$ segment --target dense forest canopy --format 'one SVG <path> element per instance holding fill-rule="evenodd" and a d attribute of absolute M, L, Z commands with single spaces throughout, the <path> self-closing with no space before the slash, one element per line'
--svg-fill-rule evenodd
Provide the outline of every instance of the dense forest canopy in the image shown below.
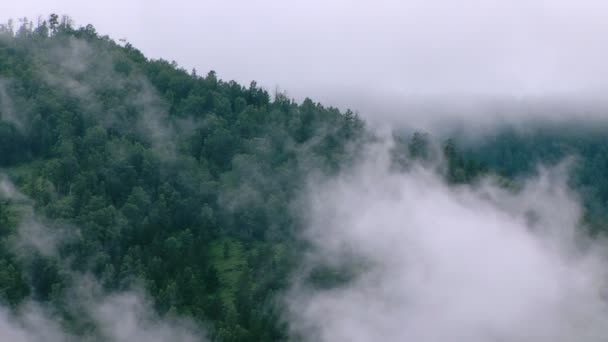
<path fill-rule="evenodd" d="M 276 340 L 286 333 L 273 307 L 273 294 L 285 286 L 292 257 L 293 233 L 299 226 L 289 206 L 309 169 L 334 173 L 348 158 L 357 141 L 364 135 L 364 124 L 355 114 L 325 107 L 308 99 L 299 104 L 279 93 L 273 97 L 253 81 L 248 87 L 220 80 L 212 70 L 203 77 L 163 60 L 149 60 L 128 43 L 123 47 L 106 37 L 100 37 L 92 26 L 74 29 L 69 19 L 54 16 L 34 27 L 25 19 L 19 28 L 3 26 L 0 38 L 0 90 L 2 108 L 0 165 L 22 192 L 32 199 L 37 216 L 79 228 L 78 237 L 60 244 L 58 254 L 21 264 L 7 247 L 1 250 L 6 271 L 1 278 L 3 298 L 15 308 L 28 297 L 44 303 L 60 303 L 69 298 L 70 279 L 62 268 L 92 274 L 109 292 L 131 287 L 136 282 L 144 284 L 161 316 L 171 312 L 198 320 L 215 322 L 212 335 L 219 340 Z M 10 200 L 1 206 L 4 221 L 12 221 Z M 6 242 L 15 231 L 15 225 L 1 229 Z M 60 314 L 76 320 L 66 307 Z"/>
<path fill-rule="evenodd" d="M 299 237 L 305 220 L 297 202 L 311 176 L 328 177 L 349 169 L 369 143 L 380 140 L 355 113 L 324 106 L 308 98 L 299 103 L 283 94 L 270 94 L 254 82 L 247 86 L 220 79 L 213 70 L 201 77 L 196 70 L 186 71 L 173 62 L 149 59 L 129 43 L 123 45 L 97 33 L 93 25 L 75 28 L 69 18 L 53 15 L 35 25 L 25 19 L 0 26 L 0 165 L 3 174 L 0 207 L 0 300 L 15 315 L 31 302 L 49 309 L 72 336 L 113 339 L 96 326 L 91 312 L 70 304 L 83 277 L 90 277 L 102 293 L 114 294 L 140 287 L 148 294 L 157 317 L 186 318 L 207 330 L 206 338 L 223 341 L 272 341 L 293 338 L 280 301 L 303 254 L 310 247 Z M 391 152 L 394 172 L 407 172 L 414 162 L 436 159 L 444 160 L 440 172 L 449 184 L 472 184 L 487 174 L 502 180 L 504 187 L 516 190 L 519 177 L 534 172 L 538 164 L 554 165 L 570 155 L 575 157 L 570 184 L 584 196 L 586 223 L 600 232 L 607 221 L 608 191 L 608 143 L 605 131 L 539 129 L 525 133 L 507 128 L 476 144 L 424 133 L 396 134 Z M 331 288 L 348 281 L 359 265 L 344 269 L 328 266 L 309 270 L 308 280 L 314 287 Z M 35 236 L 49 234 L 53 238 L 42 241 Z M 24 225 L 42 229 L 25 232 Z"/>

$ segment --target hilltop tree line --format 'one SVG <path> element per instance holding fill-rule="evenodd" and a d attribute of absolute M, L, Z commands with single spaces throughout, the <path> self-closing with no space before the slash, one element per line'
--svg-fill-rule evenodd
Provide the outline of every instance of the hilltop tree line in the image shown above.
<path fill-rule="evenodd" d="M 18 211 L 5 202 L 0 207 L 4 246 L 1 250 L 0 296 L 15 308 L 27 297 L 46 303 L 63 303 L 70 280 L 64 277 L 59 259 L 70 260 L 70 268 L 95 275 L 109 291 L 125 288 L 142 281 L 161 315 L 178 314 L 213 323 L 212 338 L 228 341 L 255 341 L 283 339 L 287 331 L 278 317 L 274 294 L 286 286 L 293 257 L 294 232 L 298 224 L 289 205 L 310 169 L 336 173 L 365 130 L 363 122 L 352 112 L 328 108 L 307 99 L 299 104 L 282 93 L 272 96 L 253 81 L 247 88 L 233 81 L 222 81 L 212 70 L 204 76 L 180 68 L 173 62 L 148 59 L 130 44 L 120 45 L 105 36 L 99 36 L 91 25 L 76 29 L 68 18 L 53 16 L 35 26 L 25 20 L 16 30 L 11 24 L 0 27 L 0 90 L 2 114 L 0 125 L 0 164 L 19 188 L 34 201 L 37 215 L 81 230 L 77 237 L 62 244 L 59 256 L 48 258 L 40 256 L 26 266 L 17 261 L 8 243 L 16 231 Z"/>
<path fill-rule="evenodd" d="M 332 175 L 352 164 L 365 143 L 376 139 L 356 113 L 325 106 L 308 99 L 298 103 L 283 93 L 271 94 L 253 82 L 248 86 L 221 80 L 213 70 L 201 77 L 196 70 L 186 71 L 173 62 L 149 59 L 129 43 L 121 44 L 98 34 L 92 25 L 75 28 L 70 18 L 53 15 L 35 24 L 23 18 L 18 28 L 11 22 L 0 27 L 0 165 L 17 187 L 33 201 L 36 214 L 48 220 L 50 226 L 76 227 L 80 233 L 62 243 L 56 256 L 36 255 L 28 262 L 20 261 L 10 244 L 19 226 L 20 205 L 4 198 L 0 203 L 0 299 L 16 310 L 27 298 L 53 306 L 76 327 L 79 318 L 70 311 L 66 290 L 72 282 L 62 268 L 93 274 L 109 292 L 144 283 L 160 315 L 184 315 L 201 322 L 211 322 L 210 338 L 223 341 L 267 341 L 288 339 L 288 329 L 281 313 L 277 295 L 287 286 L 300 250 L 307 247 L 297 238 L 303 221 L 293 204 L 312 171 Z M 604 151 L 608 146 L 600 134 L 584 140 L 565 140 L 557 133 L 551 137 L 525 138 L 515 135 L 502 135 L 492 144 L 468 147 L 453 140 L 442 141 L 440 150 L 447 163 L 446 180 L 451 183 L 471 183 L 480 176 L 492 172 L 512 178 L 529 169 L 534 161 L 552 161 L 568 153 L 573 146 L 586 157 L 593 156 L 576 174 L 575 183 L 588 191 L 587 203 L 596 221 L 607 203 L 608 183 L 594 186 L 608 165 Z M 409 136 L 398 136 L 394 154 L 396 168 L 407 168 L 408 160 L 429 158 L 432 137 L 419 133 Z M 316 273 L 319 282 L 331 282 L 340 276 Z"/>

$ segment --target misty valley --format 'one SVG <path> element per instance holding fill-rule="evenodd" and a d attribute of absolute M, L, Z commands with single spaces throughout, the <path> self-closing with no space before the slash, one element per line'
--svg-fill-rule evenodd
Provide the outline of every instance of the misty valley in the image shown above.
<path fill-rule="evenodd" d="M 25 20 L 0 25 L 0 342 L 117 341 L 183 342 L 206 341 L 404 341 L 598 342 L 608 340 L 608 105 L 577 103 L 577 108 L 536 100 L 532 109 L 524 100 L 513 106 L 498 101 L 488 112 L 511 110 L 518 119 L 476 125 L 480 115 L 418 128 L 415 122 L 377 127 L 354 111 L 327 106 L 309 98 L 297 100 L 278 90 L 273 93 L 253 81 L 247 85 L 221 79 L 215 71 L 186 70 L 175 62 L 147 57 L 131 43 L 114 40 L 91 26 L 77 27 L 69 17 L 53 15 L 34 24 Z M 579 112 L 600 113 L 582 121 Z M 550 111 L 559 112 L 560 120 L 551 120 Z M 526 120 L 526 113 L 542 113 Z M 441 109 L 449 112 L 449 101 Z"/>

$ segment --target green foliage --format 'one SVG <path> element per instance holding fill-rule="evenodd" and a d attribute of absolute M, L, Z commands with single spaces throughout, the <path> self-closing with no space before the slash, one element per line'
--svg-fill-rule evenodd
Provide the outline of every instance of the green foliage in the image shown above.
<path fill-rule="evenodd" d="M 601 124 L 591 127 L 582 126 L 579 122 L 562 124 L 535 126 L 526 131 L 519 131 L 507 129 L 498 132 L 492 139 L 481 144 L 461 142 L 463 158 L 482 164 L 510 179 L 517 179 L 535 172 L 539 164 L 547 166 L 554 165 L 569 158 L 571 163 L 570 172 L 570 186 L 581 194 L 585 208 L 585 221 L 595 230 L 605 230 L 608 216 L 608 179 L 604 176 L 608 171 L 608 141 L 606 137 L 607 128 Z"/>
<path fill-rule="evenodd" d="M 36 213 L 66 227 L 79 227 L 78 238 L 64 241 L 57 256 L 69 261 L 75 270 L 93 274 L 109 291 L 122 289 L 142 281 L 161 315 L 182 314 L 213 325 L 212 338 L 224 341 L 270 341 L 287 339 L 287 329 L 276 305 L 277 294 L 284 290 L 303 246 L 295 239 L 302 223 L 291 207 L 311 170 L 333 174 L 350 165 L 363 143 L 370 138 L 363 122 L 352 112 L 325 107 L 307 98 L 300 104 L 282 94 L 272 97 L 253 81 L 247 88 L 235 82 L 221 80 L 213 70 L 202 77 L 165 60 L 149 60 L 128 42 L 123 47 L 89 26 L 75 29 L 69 18 L 53 15 L 36 27 L 26 20 L 16 29 L 12 23 L 0 27 L 0 165 L 34 204 Z M 528 136 L 505 131 L 490 143 L 467 145 L 455 140 L 446 140 L 436 149 L 430 135 L 397 136 L 392 155 L 396 172 L 404 171 L 416 161 L 425 163 L 440 157 L 446 161 L 441 170 L 450 184 L 469 183 L 490 172 L 501 174 L 504 186 L 511 186 L 513 178 L 531 170 L 537 162 L 552 163 L 571 153 L 584 157 L 573 175 L 573 183 L 584 193 L 589 221 L 599 225 L 607 220 L 608 182 L 603 176 L 608 168 L 608 144 L 600 133 L 588 135 L 583 131 L 573 135 L 540 131 Z M 19 203 L 0 201 L 0 299 L 14 308 L 28 298 L 59 306 L 68 301 L 62 290 L 69 282 L 56 259 L 35 255 L 27 262 L 20 262 L 8 245 L 18 223 Z M 312 269 L 310 280 L 314 286 L 333 287 L 349 280 L 362 265 L 349 265 L 346 270 L 331 268 Z M 64 318 L 75 326 L 85 326 L 66 313 Z"/>
<path fill-rule="evenodd" d="M 68 259 L 76 270 L 93 273 L 108 290 L 118 290 L 142 279 L 160 314 L 182 314 L 213 323 L 212 338 L 230 341 L 253 341 L 286 339 L 286 330 L 278 318 L 273 296 L 285 286 L 293 259 L 284 246 L 294 246 L 293 236 L 299 224 L 288 208 L 309 169 L 337 172 L 365 130 L 363 122 L 351 112 L 344 113 L 307 100 L 300 104 L 281 95 L 274 99 L 253 81 L 248 87 L 219 79 L 213 70 L 203 78 L 164 60 L 149 60 L 130 44 L 122 46 L 96 32 L 92 26 L 74 29 L 69 18 L 54 15 L 36 27 L 25 22 L 15 31 L 8 25 L 0 27 L 0 93 L 3 99 L 0 126 L 0 167 L 7 168 L 13 181 L 33 202 L 37 213 L 53 221 L 81 229 L 78 239 L 66 241 L 60 246 L 61 258 Z M 55 259 L 39 256 L 20 266 L 7 247 L 0 256 L 0 298 L 14 305 L 29 297 L 42 302 L 61 303 L 66 279 Z M 0 206 L 0 223 L 3 236 L 9 235 L 7 212 Z M 19 113 L 18 121 L 9 115 Z"/>

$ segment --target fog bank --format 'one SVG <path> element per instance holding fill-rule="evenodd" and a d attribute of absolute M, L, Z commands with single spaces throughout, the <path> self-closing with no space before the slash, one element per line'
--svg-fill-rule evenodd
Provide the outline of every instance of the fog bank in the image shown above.
<path fill-rule="evenodd" d="M 5 175 L 0 174 L 0 199 L 18 206 L 19 222 L 15 233 L 2 242 L 3 248 L 7 248 L 15 254 L 22 265 L 28 265 L 34 258 L 41 256 L 58 264 L 61 272 L 67 282 L 61 305 L 52 305 L 57 303 L 41 302 L 29 297 L 15 309 L 0 304 L 0 340 L 16 342 L 36 342 L 97 341 L 120 342 L 139 341 L 162 342 L 185 342 L 206 341 L 205 335 L 198 325 L 183 317 L 173 316 L 159 317 L 145 291 L 136 284 L 130 289 L 113 292 L 106 291 L 94 276 L 71 269 L 69 260 L 62 259 L 58 249 L 64 244 L 78 238 L 79 231 L 76 227 L 48 226 L 43 218 L 38 217 L 31 206 L 31 201 L 15 187 Z M 71 315 L 78 318 L 78 322 L 66 321 L 56 306 L 60 307 Z M 75 334 L 73 324 L 88 324 L 88 328 Z"/>
<path fill-rule="evenodd" d="M 566 186 L 567 165 L 541 169 L 536 177 L 526 181 L 518 192 L 505 189 L 486 179 L 475 185 L 448 186 L 435 171 L 416 166 L 405 174 L 389 171 L 389 159 L 386 146 L 376 146 L 356 168 L 334 178 L 312 184 L 307 199 L 309 206 L 309 225 L 303 237 L 313 246 L 304 262 L 287 298 L 293 335 L 309 341 L 522 341 L 602 341 L 608 333 L 608 312 L 605 243 L 602 239 L 590 240 L 579 226 L 582 211 L 577 195 Z M 326 287 L 311 286 L 308 273 L 322 267 L 352 274 L 352 279 Z"/>
<path fill-rule="evenodd" d="M 279 1 L 265 0 L 252 2 L 207 0 L 203 1 L 180 0 L 167 3 L 156 1 L 111 1 L 86 3 L 70 0 L 53 1 L 25 0 L 4 5 L 0 20 L 27 16 L 31 19 L 54 12 L 71 15 L 79 25 L 94 24 L 101 34 L 108 34 L 116 40 L 124 38 L 149 56 L 176 61 L 187 69 L 195 68 L 202 74 L 214 68 L 222 79 L 234 79 L 245 84 L 255 80 L 272 92 L 278 87 L 299 100 L 308 96 L 329 105 L 353 108 L 369 119 L 397 120 L 401 122 L 421 118 L 402 107 L 404 99 L 432 96 L 440 99 L 449 96 L 532 98 L 547 96 L 562 98 L 583 96 L 600 97 L 608 88 L 607 44 L 608 28 L 608 4 L 599 0 L 528 0 L 505 1 L 464 0 L 448 1 L 437 0 L 323 1 L 293 1 L 288 4 Z M 380 100 L 380 106 L 370 105 Z"/>

